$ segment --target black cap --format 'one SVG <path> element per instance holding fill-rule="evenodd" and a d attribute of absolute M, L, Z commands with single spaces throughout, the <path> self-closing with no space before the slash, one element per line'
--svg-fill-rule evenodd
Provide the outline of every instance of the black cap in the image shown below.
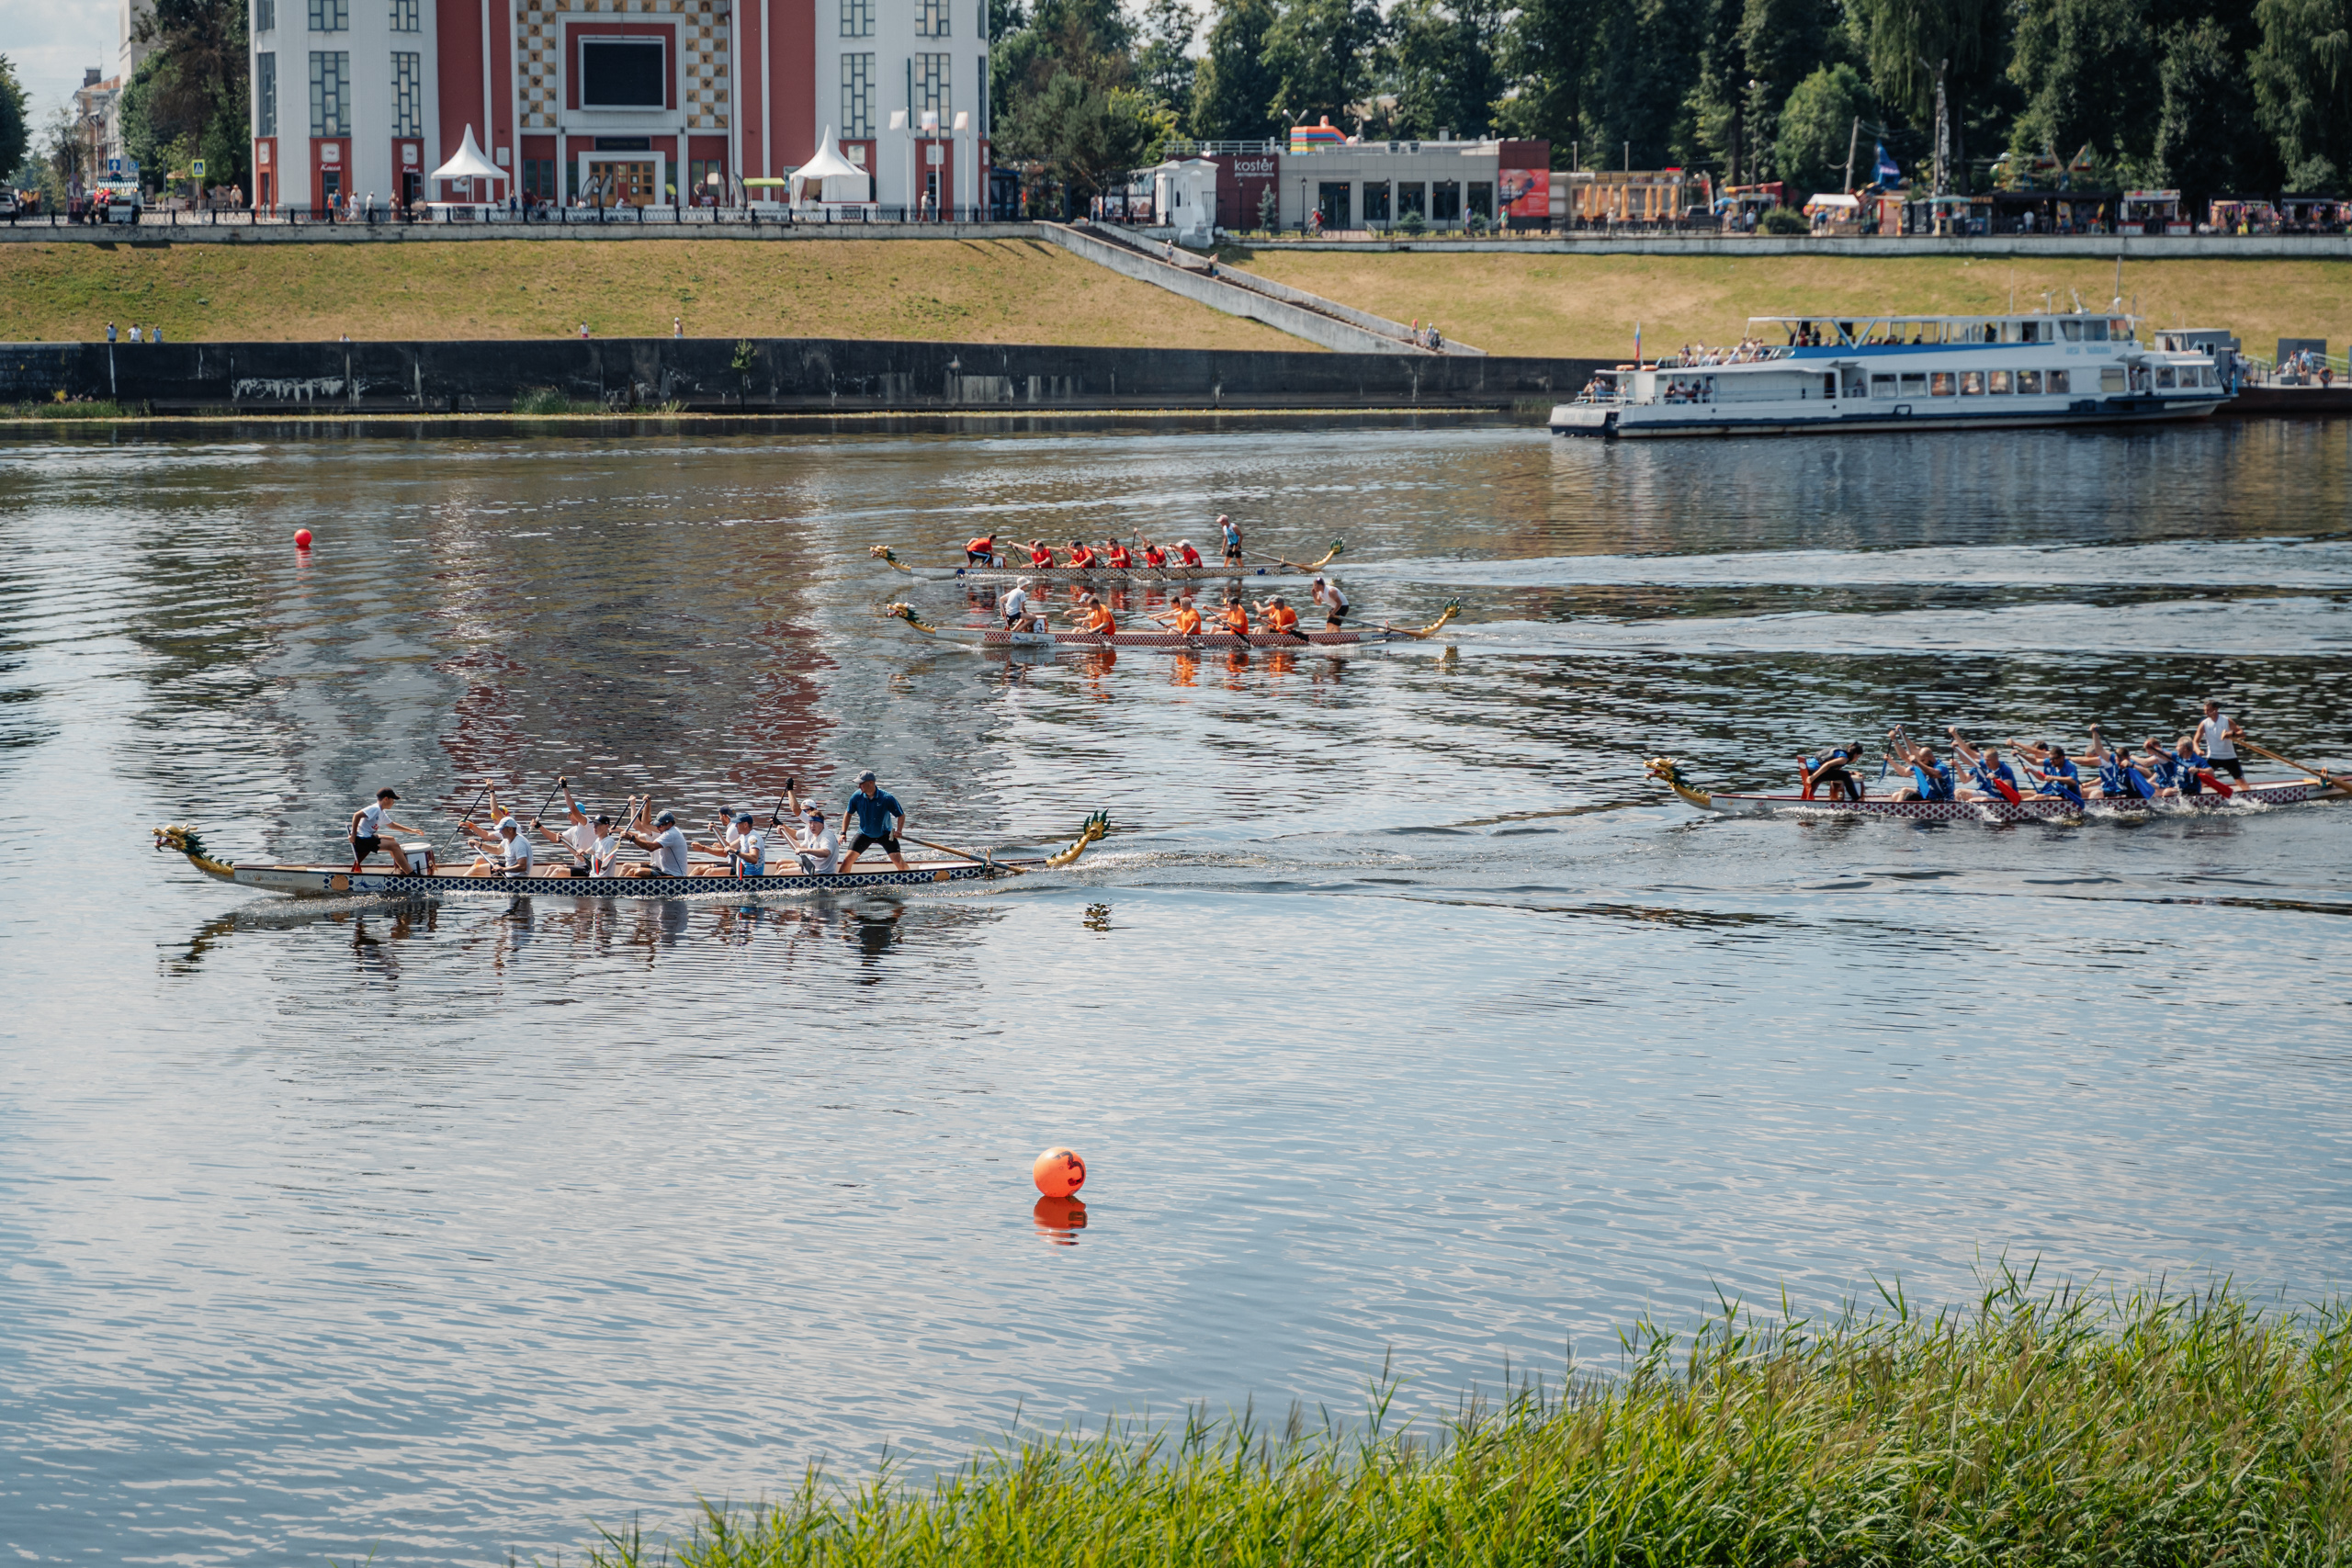
<path fill-rule="evenodd" d="M 663 827 L 673 826 L 676 819 L 673 812 L 666 810 L 655 818 L 655 825 Z"/>
<path fill-rule="evenodd" d="M 399 799 L 397 793 L 390 788 L 387 787 L 378 790 L 376 799 Z"/>

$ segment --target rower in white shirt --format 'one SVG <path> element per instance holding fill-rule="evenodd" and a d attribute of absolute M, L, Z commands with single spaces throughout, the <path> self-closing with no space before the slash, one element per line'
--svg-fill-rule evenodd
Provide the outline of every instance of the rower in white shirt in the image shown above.
<path fill-rule="evenodd" d="M 801 873 L 810 875 L 831 874 L 838 871 L 842 850 L 837 828 L 829 824 L 820 807 L 812 802 L 805 808 L 787 792 L 795 814 L 803 825 L 793 836 L 793 844 Z"/>
<path fill-rule="evenodd" d="M 718 842 L 692 846 L 707 853 L 725 857 L 724 864 L 696 867 L 694 875 L 757 876 L 765 875 L 766 843 L 764 836 L 756 830 L 752 812 L 737 812 L 730 826 L 723 822 L 713 825 L 718 829 Z"/>
<path fill-rule="evenodd" d="M 470 877 L 528 877 L 533 871 L 533 852 L 530 840 L 517 819 L 509 815 L 500 819 L 495 829 L 487 831 L 469 823 L 460 825 L 464 830 L 481 847 L 481 854 L 465 874 Z"/>
<path fill-rule="evenodd" d="M 666 810 L 652 818 L 649 828 L 644 821 L 644 813 L 650 809 L 650 797 L 640 807 L 638 816 L 620 836 L 651 852 L 649 862 L 624 868 L 618 874 L 626 876 L 684 876 L 688 874 L 689 843 L 684 832 L 676 825 L 675 814 Z"/>
<path fill-rule="evenodd" d="M 560 783 L 570 823 L 560 833 L 549 828 L 537 818 L 530 825 L 549 845 L 567 851 L 571 863 L 571 875 L 588 875 L 596 843 L 609 832 L 610 817 L 605 816 L 592 821 L 578 804 L 566 782 Z"/>

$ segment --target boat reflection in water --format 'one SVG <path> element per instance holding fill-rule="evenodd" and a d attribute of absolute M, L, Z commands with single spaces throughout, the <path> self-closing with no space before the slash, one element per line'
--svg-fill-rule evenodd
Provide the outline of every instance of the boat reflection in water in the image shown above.
<path fill-rule="evenodd" d="M 1033 1207 L 1032 1217 L 1036 1229 L 1056 1246 L 1077 1246 L 1076 1233 L 1088 1225 L 1088 1213 L 1084 1202 L 1075 1196 L 1064 1197 L 1041 1196 Z"/>

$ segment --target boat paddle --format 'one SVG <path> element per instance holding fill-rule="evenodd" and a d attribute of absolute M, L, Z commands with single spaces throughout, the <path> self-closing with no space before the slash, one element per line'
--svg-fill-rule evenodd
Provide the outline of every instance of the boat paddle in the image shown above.
<path fill-rule="evenodd" d="M 530 820 L 532 827 L 539 826 L 545 811 L 551 803 L 556 795 L 563 790 L 568 784 L 568 778 L 560 775 Z"/>
<path fill-rule="evenodd" d="M 2308 766 L 2239 737 L 2239 743 L 2257 754 L 2282 764 L 2314 775 L 2320 783 L 2333 786 L 2337 783 L 2335 776 L 2324 768 Z"/>

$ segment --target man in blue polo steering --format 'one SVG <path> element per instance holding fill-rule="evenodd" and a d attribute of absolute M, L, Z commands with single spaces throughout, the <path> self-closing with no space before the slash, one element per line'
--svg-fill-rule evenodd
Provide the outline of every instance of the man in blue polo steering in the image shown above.
<path fill-rule="evenodd" d="M 889 857 L 896 870 L 908 870 L 899 838 L 907 824 L 903 808 L 893 795 L 878 790 L 876 774 L 870 769 L 860 775 L 856 790 L 850 795 L 843 814 L 845 823 L 855 829 L 839 870 L 842 874 L 852 871 L 860 853 L 878 845 Z"/>

